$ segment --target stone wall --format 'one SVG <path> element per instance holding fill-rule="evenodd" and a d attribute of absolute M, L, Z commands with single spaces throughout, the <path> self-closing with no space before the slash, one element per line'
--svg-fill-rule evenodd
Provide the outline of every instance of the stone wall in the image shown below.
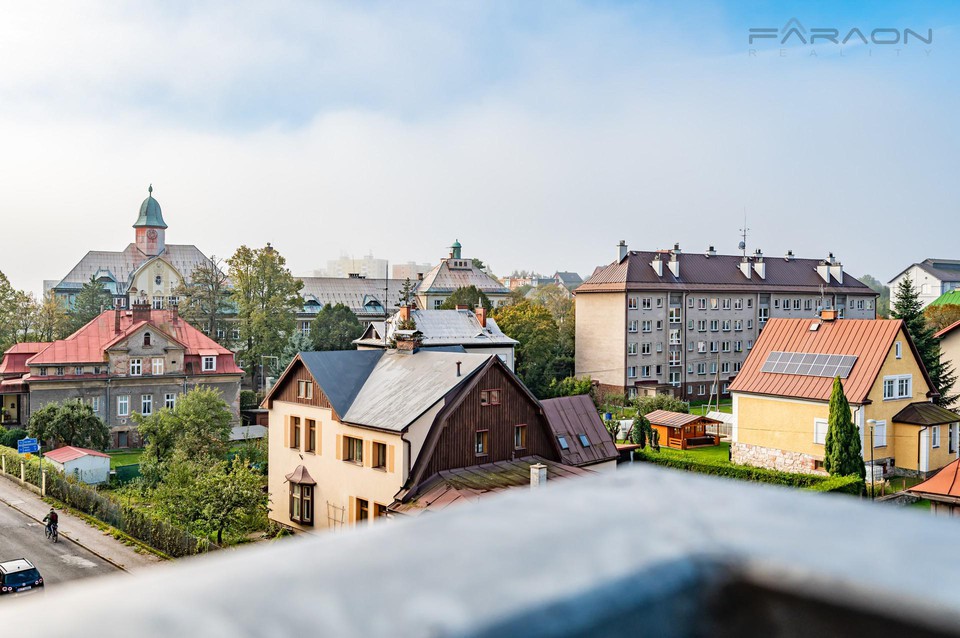
<path fill-rule="evenodd" d="M 733 442 L 731 446 L 731 459 L 734 463 L 788 472 L 826 475 L 827 473 L 821 469 L 816 469 L 816 462 L 823 460 L 810 455 L 743 443 Z"/>

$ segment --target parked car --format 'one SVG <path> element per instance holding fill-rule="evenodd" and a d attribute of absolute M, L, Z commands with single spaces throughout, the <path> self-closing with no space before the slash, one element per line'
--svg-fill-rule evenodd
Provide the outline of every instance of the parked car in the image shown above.
<path fill-rule="evenodd" d="M 0 562 L 0 595 L 17 594 L 35 591 L 44 587 L 44 580 L 34 565 L 28 560 L 23 558 Z"/>

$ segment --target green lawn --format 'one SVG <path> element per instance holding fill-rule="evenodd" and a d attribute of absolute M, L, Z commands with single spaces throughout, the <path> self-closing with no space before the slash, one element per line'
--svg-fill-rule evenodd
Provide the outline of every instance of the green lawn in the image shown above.
<path fill-rule="evenodd" d="M 716 410 L 716 404 L 711 405 L 710 410 L 708 410 L 706 404 L 700 405 L 692 405 L 690 408 L 690 414 L 705 415 L 710 411 Z M 732 414 L 732 401 L 728 401 L 726 402 L 721 402 L 719 406 L 719 411 L 723 413 Z"/>
<path fill-rule="evenodd" d="M 111 456 L 111 469 L 114 469 L 118 466 L 138 464 L 140 457 L 143 453 L 143 449 L 126 449 L 107 453 Z"/>
<path fill-rule="evenodd" d="M 914 508 L 921 509 L 929 512 L 930 508 L 931 502 L 925 499 L 921 499 L 909 505 L 909 507 Z"/>
<path fill-rule="evenodd" d="M 660 454 L 666 457 L 699 461 L 728 463 L 730 442 L 722 442 L 718 445 L 686 450 L 678 450 L 665 447 L 661 444 Z"/>

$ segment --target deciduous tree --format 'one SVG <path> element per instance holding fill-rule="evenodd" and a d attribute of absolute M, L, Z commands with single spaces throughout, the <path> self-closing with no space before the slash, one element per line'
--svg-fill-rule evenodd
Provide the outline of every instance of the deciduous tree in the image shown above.
<path fill-rule="evenodd" d="M 91 406 L 73 399 L 60 404 L 54 403 L 48 404 L 37 410 L 31 415 L 28 430 L 31 436 L 38 438 L 45 444 L 51 447 L 58 447 L 66 445 L 102 450 L 106 448 L 109 442 L 109 429 L 100 418 L 96 416 Z"/>
<path fill-rule="evenodd" d="M 230 268 L 230 277 L 234 287 L 232 299 L 237 311 L 237 318 L 241 342 L 239 346 L 240 356 L 252 377 L 263 356 L 278 356 L 296 327 L 296 313 L 304 306 L 300 293 L 303 283 L 292 275 L 286 265 L 285 259 L 268 243 L 264 248 L 252 249 L 242 245 L 227 262 Z"/>
<path fill-rule="evenodd" d="M 506 335 L 518 340 L 515 369 L 517 373 L 532 392 L 539 397 L 545 397 L 549 395 L 551 381 L 558 376 L 563 377 L 567 374 L 556 375 L 554 365 L 559 345 L 559 330 L 550 313 L 546 308 L 525 300 L 516 304 L 498 308 L 494 316 L 498 325 Z"/>
<path fill-rule="evenodd" d="M 859 431 L 853 422 L 849 405 L 840 378 L 836 376 L 829 403 L 828 426 L 824 450 L 824 469 L 832 475 L 844 476 L 855 474 L 864 479 L 865 472 Z"/>
<path fill-rule="evenodd" d="M 657 410 L 662 410 L 683 413 L 689 413 L 689 404 L 668 394 L 658 394 L 653 396 L 638 397 L 634 402 L 639 415 L 645 415 Z"/>
<path fill-rule="evenodd" d="M 457 288 L 443 303 L 440 307 L 442 309 L 456 309 L 457 306 L 466 306 L 472 309 L 481 304 L 488 312 L 492 310 L 492 304 L 487 295 L 475 286 Z"/>
<path fill-rule="evenodd" d="M 222 461 L 215 464 L 198 477 L 194 490 L 199 505 L 196 523 L 210 531 L 216 533 L 217 543 L 222 545 L 224 532 L 239 525 L 247 518 L 266 513 L 268 498 L 263 488 L 263 477 L 245 462 L 238 459 L 231 462 Z"/>
<path fill-rule="evenodd" d="M 48 291 L 44 296 L 43 301 L 37 306 L 34 324 L 34 336 L 39 341 L 52 341 L 64 338 L 70 334 L 71 318 L 64 302 L 55 295 L 53 291 Z"/>
<path fill-rule="evenodd" d="M 363 334 L 363 326 L 348 306 L 339 303 L 335 305 L 326 305 L 317 313 L 311 327 L 311 338 L 313 350 L 321 351 L 338 350 L 352 350 L 357 347 L 351 342 Z"/>
<path fill-rule="evenodd" d="M 960 305 L 954 304 L 944 304 L 942 305 L 929 305 L 924 310 L 924 316 L 929 326 L 935 333 L 955 323 L 960 320 Z"/>
<path fill-rule="evenodd" d="M 228 327 L 226 319 L 231 309 L 229 281 L 222 261 L 213 256 L 208 261 L 200 263 L 193 271 L 190 283 L 181 285 L 175 293 L 179 298 L 178 312 L 184 319 L 219 342 L 228 342 Z M 224 338 L 216 336 L 222 331 Z"/>

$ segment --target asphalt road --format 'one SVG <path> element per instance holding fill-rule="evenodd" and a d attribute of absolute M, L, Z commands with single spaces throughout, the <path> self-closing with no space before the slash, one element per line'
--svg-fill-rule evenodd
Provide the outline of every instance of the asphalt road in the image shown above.
<path fill-rule="evenodd" d="M 43 526 L 6 504 L 0 502 L 0 562 L 17 558 L 27 558 L 37 567 L 44 579 L 46 591 L 59 584 L 92 576 L 116 573 L 120 570 L 74 543 L 62 537 L 58 543 L 53 543 L 45 538 Z M 5 596 L 0 601 L 0 606 L 4 602 Z"/>

